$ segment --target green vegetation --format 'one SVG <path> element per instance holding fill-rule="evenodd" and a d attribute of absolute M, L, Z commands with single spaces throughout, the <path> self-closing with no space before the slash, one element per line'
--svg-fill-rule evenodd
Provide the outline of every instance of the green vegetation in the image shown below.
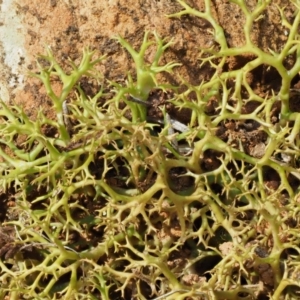
<path fill-rule="evenodd" d="M 294 1 L 296 14 L 291 25 L 285 17 L 284 8 L 279 8 L 283 24 L 289 32 L 287 41 L 280 53 L 263 51 L 251 41 L 251 30 L 253 23 L 258 21 L 271 1 L 258 1 L 256 8 L 250 12 L 242 0 L 231 1 L 240 7 L 245 17 L 245 45 L 239 48 L 228 47 L 223 29 L 212 17 L 209 0 L 205 0 L 205 12 L 199 12 L 181 0 L 177 0 L 184 9 L 169 18 L 180 17 L 187 14 L 202 18 L 212 25 L 216 46 L 201 51 L 202 64 L 210 64 L 215 71 L 209 80 L 196 87 L 182 82 L 183 93 L 174 87 L 158 83 L 156 75 L 161 72 L 171 72 L 179 64 L 171 63 L 161 66 L 158 62 L 171 43 L 166 44 L 155 34 L 152 42 L 147 32 L 138 53 L 121 37 L 117 40 L 132 57 L 136 67 L 136 74 L 129 77 L 126 85 L 103 81 L 102 89 L 91 99 L 80 86 L 80 80 L 87 76 L 100 81 L 102 77 L 95 68 L 106 56 L 93 60 L 94 52 L 85 50 L 80 64 L 71 63 L 72 72 L 65 72 L 49 49 L 43 59 L 39 74 L 32 74 L 43 82 L 56 114 L 56 120 L 49 119 L 40 110 L 35 120 L 30 119 L 20 107 L 1 103 L 0 116 L 0 167 L 1 171 L 0 186 L 1 197 L 12 197 L 16 205 L 9 208 L 10 220 L 2 224 L 0 234 L 0 299 L 72 299 L 245 299 L 293 299 L 300 298 L 300 247 L 299 148 L 300 112 L 291 110 L 290 99 L 291 82 L 300 71 L 300 55 L 299 32 L 300 14 L 298 1 Z M 188 130 L 170 135 L 168 130 L 171 125 L 166 120 L 162 128 L 147 121 L 147 106 L 129 101 L 130 96 L 146 102 L 154 88 L 174 92 L 172 104 L 179 109 L 187 109 L 192 112 Z M 264 97 L 256 94 L 248 80 L 249 73 L 263 65 L 276 69 L 282 80 L 279 92 L 271 91 Z M 254 149 L 245 149 L 245 143 L 235 136 L 235 129 L 224 139 L 219 132 L 230 122 L 242 127 L 249 123 L 258 137 L 261 154 Z M 229 57 L 250 53 L 254 58 L 245 63 L 242 68 L 232 71 L 223 70 Z M 154 44 L 157 50 L 151 65 L 145 62 L 145 51 Z M 60 79 L 62 86 L 61 94 L 56 95 L 52 88 L 52 78 Z M 292 55 L 296 61 L 290 70 L 285 68 L 285 60 Z M 277 180 L 278 186 L 269 185 L 268 175 Z M 255 103 L 253 110 L 244 112 L 248 103 Z M 213 113 L 207 109 L 213 101 L 215 105 Z M 179 147 L 183 145 L 191 150 L 183 153 Z M 280 107 L 277 117 L 273 107 Z M 71 129 L 66 119 L 74 122 Z M 179 146 L 172 146 L 175 138 Z M 68 109 L 63 109 L 68 98 Z"/>

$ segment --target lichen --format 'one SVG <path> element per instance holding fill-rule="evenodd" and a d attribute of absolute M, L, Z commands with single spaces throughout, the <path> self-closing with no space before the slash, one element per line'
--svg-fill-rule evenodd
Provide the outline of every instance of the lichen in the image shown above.
<path fill-rule="evenodd" d="M 0 166 L 1 172 L 0 185 L 1 197 L 13 195 L 14 205 L 9 208 L 9 219 L 0 227 L 0 298 L 25 299 L 163 299 L 256 299 L 261 295 L 271 295 L 272 299 L 293 299 L 299 294 L 299 147 L 300 113 L 291 109 L 290 98 L 292 81 L 300 70 L 300 51 L 298 30 L 300 19 L 298 3 L 294 1 L 296 13 L 292 24 L 284 16 L 284 8 L 279 8 L 283 24 L 289 32 L 287 41 L 280 53 L 270 50 L 266 53 L 251 41 L 251 29 L 254 22 L 258 22 L 271 1 L 259 1 L 251 12 L 242 0 L 231 1 L 240 7 L 245 16 L 244 45 L 238 48 L 228 46 L 224 30 L 212 16 L 209 0 L 205 0 L 205 10 L 200 12 L 181 0 L 177 0 L 184 9 L 169 18 L 191 15 L 204 19 L 212 25 L 215 46 L 200 51 L 201 65 L 209 64 L 215 73 L 196 87 L 182 80 L 181 88 L 158 83 L 156 75 L 161 72 L 173 72 L 178 63 L 160 64 L 160 59 L 171 43 L 166 43 L 154 32 L 154 41 L 150 41 L 147 32 L 138 53 L 123 37 L 118 39 L 123 48 L 132 56 L 137 73 L 128 75 L 126 83 L 108 82 L 95 68 L 106 56 L 93 60 L 95 53 L 85 49 L 80 64 L 70 63 L 72 71 L 64 71 L 49 48 L 43 59 L 46 63 L 35 76 L 43 82 L 56 114 L 56 120 L 48 119 L 41 110 L 34 121 L 18 106 L 1 103 L 0 116 Z M 152 89 L 172 90 L 172 104 L 177 110 L 184 109 L 191 111 L 191 118 L 184 131 L 170 136 L 167 129 L 173 124 L 155 124 L 147 120 L 147 106 L 129 101 L 131 96 L 147 102 Z M 257 94 L 247 79 L 252 71 L 263 65 L 276 69 L 282 80 L 278 91 L 269 91 L 262 96 Z M 100 81 L 99 93 L 89 98 L 80 86 L 80 80 L 87 76 Z M 236 71 L 226 71 L 226 62 L 232 57 L 250 53 L 252 58 Z M 259 136 L 259 143 L 264 145 L 264 152 L 258 155 L 246 148 L 242 138 Z M 156 53 L 152 62 L 145 61 L 145 53 L 149 46 L 156 46 Z M 53 78 L 62 82 L 62 92 L 56 96 L 52 87 Z M 191 150 L 183 153 L 171 144 L 175 140 Z M 294 56 L 295 64 L 287 70 L 284 63 L 288 56 Z M 64 106 L 68 99 L 68 118 L 74 128 L 66 126 Z M 272 185 L 267 177 L 277 178 L 278 186 Z M 231 128 L 223 136 L 223 128 Z M 16 143 L 21 136 L 23 143 Z"/>

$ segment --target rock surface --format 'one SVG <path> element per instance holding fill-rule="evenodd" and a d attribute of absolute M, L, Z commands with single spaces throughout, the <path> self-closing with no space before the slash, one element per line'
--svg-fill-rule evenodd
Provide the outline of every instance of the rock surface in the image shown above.
<path fill-rule="evenodd" d="M 160 79 L 173 83 L 177 82 L 179 74 L 192 84 L 199 84 L 201 80 L 210 76 L 209 66 L 199 67 L 199 49 L 213 46 L 215 42 L 210 25 L 206 21 L 196 17 L 186 16 L 180 18 L 169 18 L 165 16 L 182 10 L 181 5 L 175 1 L 169 0 L 149 0 L 145 1 L 137 0 L 50 0 L 46 1 L 32 0 L 3 0 L 1 6 L 2 23 L 0 29 L 0 37 L 2 57 L 1 68 L 0 95 L 4 101 L 13 100 L 24 105 L 26 111 L 30 111 L 40 106 L 47 112 L 49 104 L 38 81 L 27 76 L 28 69 L 32 71 L 36 70 L 36 59 L 38 54 L 45 53 L 45 45 L 50 46 L 58 60 L 65 63 L 68 58 L 75 60 L 81 56 L 82 49 L 87 46 L 98 51 L 99 55 L 108 54 L 102 68 L 103 73 L 106 78 L 118 81 L 124 79 L 127 73 L 133 66 L 132 62 L 129 56 L 113 38 L 117 35 L 121 35 L 131 42 L 135 47 L 139 47 L 145 31 L 156 31 L 159 35 L 167 40 L 173 39 L 174 43 L 163 58 L 167 61 L 178 61 L 183 65 L 176 69 L 176 75 Z M 293 7 L 289 1 L 275 1 L 255 24 L 251 34 L 254 42 L 265 50 L 270 49 L 278 52 L 287 38 L 287 30 L 281 25 L 280 14 L 275 4 L 286 5 L 285 13 L 288 19 L 293 17 Z M 244 42 L 243 30 L 244 26 L 244 16 L 236 4 L 218 0 L 211 3 L 212 14 L 224 29 L 230 46 L 241 46 Z M 275 88 L 280 82 L 280 78 L 270 70 L 260 70 L 252 77 L 260 89 Z M 228 69 L 235 69 L 243 65 L 248 58 L 246 53 L 244 57 L 238 57 L 228 62 Z M 186 2 L 201 11 L 205 8 L 204 1 L 190 1 Z M 251 0 L 246 2 L 250 11 L 254 9 L 256 1 Z M 151 51 L 147 54 L 151 57 Z"/>

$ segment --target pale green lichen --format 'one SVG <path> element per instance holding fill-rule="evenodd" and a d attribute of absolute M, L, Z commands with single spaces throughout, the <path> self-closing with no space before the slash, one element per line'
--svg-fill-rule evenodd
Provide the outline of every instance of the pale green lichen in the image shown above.
<path fill-rule="evenodd" d="M 212 16 L 209 0 L 205 0 L 205 12 L 200 12 L 179 0 L 184 10 L 169 17 L 179 17 L 188 14 L 204 19 L 211 24 L 218 47 L 201 50 L 202 63 L 209 63 L 215 71 L 210 79 L 198 86 L 187 84 L 184 92 L 175 94 L 172 102 L 176 107 L 190 109 L 192 117 L 188 129 L 176 136 L 177 140 L 190 146 L 193 150 L 185 156 L 180 153 L 166 154 L 172 140 L 166 133 L 167 125 L 158 135 L 153 132 L 154 125 L 146 122 L 146 107 L 127 100 L 127 94 L 146 102 L 152 89 L 167 87 L 157 82 L 156 75 L 160 72 L 170 72 L 177 64 L 173 62 L 160 67 L 159 61 L 170 43 L 166 44 L 154 33 L 155 42 L 150 42 L 146 33 L 139 52 L 121 37 L 118 42 L 132 55 L 136 68 L 136 83 L 129 74 L 127 85 L 102 82 L 102 89 L 90 99 L 78 84 L 82 76 L 100 78 L 94 66 L 105 58 L 92 59 L 94 52 L 85 49 L 80 66 L 71 63 L 72 71 L 68 74 L 62 69 L 49 49 L 43 58 L 49 63 L 35 76 L 43 82 L 56 112 L 56 120 L 50 120 L 40 111 L 35 121 L 31 120 L 20 107 L 1 104 L 0 115 L 1 195 L 14 194 L 16 207 L 10 208 L 10 219 L 1 228 L 0 237 L 8 246 L 0 245 L 0 299 L 83 299 L 161 299 L 164 294 L 166 299 L 255 299 L 260 295 L 271 295 L 273 299 L 295 299 L 299 290 L 299 192 L 290 180 L 299 174 L 299 133 L 300 113 L 291 111 L 289 94 L 292 80 L 300 70 L 298 26 L 300 21 L 299 4 L 294 0 L 296 14 L 292 24 L 288 23 L 283 8 L 279 8 L 283 24 L 289 31 L 288 40 L 279 54 L 272 51 L 264 52 L 251 41 L 250 33 L 252 25 L 260 18 L 272 1 L 259 1 L 253 10 L 249 11 L 244 1 L 231 1 L 240 7 L 245 17 L 245 45 L 239 48 L 229 47 L 223 29 Z M 260 158 L 245 152 L 242 143 L 234 145 L 224 141 L 217 135 L 218 126 L 229 119 L 236 121 L 252 121 L 260 124 L 260 128 L 267 136 L 265 151 Z M 247 80 L 247 74 L 260 65 L 267 65 L 276 69 L 283 79 L 278 94 L 273 91 L 263 98 L 256 94 Z M 228 58 L 245 52 L 255 55 L 242 68 L 234 71 L 222 71 Z M 77 121 L 71 137 L 64 121 L 63 103 L 75 88 L 77 95 L 68 105 L 70 118 Z M 266 168 L 278 174 L 280 183 L 276 190 L 265 186 Z M 209 151 L 218 157 L 218 164 L 209 170 L 203 166 L 202 160 Z M 273 105 L 276 101 L 281 103 L 280 121 L 273 123 L 270 117 Z M 152 63 L 145 63 L 145 52 L 151 44 L 157 48 Z M 206 106 L 213 96 L 218 102 L 217 114 L 206 113 Z M 53 77 L 60 80 L 63 86 L 61 94 L 55 95 L 50 82 Z M 252 113 L 243 114 L 242 109 L 249 100 L 257 101 L 258 106 Z M 115 94 L 102 107 L 100 99 L 108 97 L 103 92 L 106 86 L 114 88 Z M 187 186 L 178 190 L 174 174 L 187 179 Z M 295 55 L 295 63 L 288 71 L 284 65 L 286 56 Z M 54 137 L 45 136 L 43 129 L 50 125 L 58 134 Z M 285 163 L 277 159 L 280 152 L 292 158 L 292 162 Z M 26 142 L 16 147 L 14 140 L 21 135 Z M 196 282 L 192 286 L 186 282 L 186 276 L 194 276 Z M 248 92 L 248 99 L 243 99 L 242 88 Z M 121 100 L 129 105 L 124 109 L 120 109 Z M 229 89 L 227 84 L 231 79 L 235 88 Z M 129 106 L 132 119 L 126 115 Z M 8 229 L 15 234 L 4 234 Z M 228 251 L 222 248 L 228 244 Z"/>

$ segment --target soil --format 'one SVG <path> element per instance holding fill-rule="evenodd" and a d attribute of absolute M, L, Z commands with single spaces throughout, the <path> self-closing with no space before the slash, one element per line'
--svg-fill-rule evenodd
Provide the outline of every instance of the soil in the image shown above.
<path fill-rule="evenodd" d="M 185 16 L 180 19 L 176 18 L 167 18 L 166 15 L 181 11 L 181 6 L 175 1 L 171 0 L 159 1 L 155 0 L 141 1 L 129 0 L 71 1 L 46 1 L 42 3 L 37 0 L 25 0 L 17 6 L 17 13 L 22 16 L 24 29 L 28 33 L 25 37 L 26 61 L 31 61 L 26 67 L 33 72 L 36 70 L 36 59 L 38 55 L 45 53 L 45 45 L 50 46 L 56 57 L 62 63 L 67 64 L 68 58 L 77 61 L 81 56 L 82 50 L 85 46 L 98 51 L 99 55 L 108 55 L 101 70 L 105 78 L 119 82 L 125 79 L 128 71 L 134 69 L 133 63 L 126 51 L 122 49 L 114 37 L 120 35 L 136 47 L 140 45 L 145 31 L 156 31 L 158 35 L 168 40 L 173 39 L 173 44 L 169 49 L 164 57 L 164 62 L 175 61 L 181 63 L 181 67 L 176 69 L 176 75 L 165 74 L 158 80 L 174 84 L 178 83 L 178 75 L 194 85 L 211 76 L 212 70 L 206 65 L 199 68 L 199 49 L 211 47 L 214 42 L 209 24 L 200 18 Z M 287 40 L 285 29 L 280 22 L 280 15 L 275 5 L 277 2 L 286 7 L 285 11 L 288 21 L 292 19 L 294 9 L 289 0 L 284 1 L 274 1 L 273 5 L 269 7 L 262 22 L 256 22 L 252 32 L 252 39 L 264 50 L 278 51 Z M 243 32 L 244 17 L 237 5 L 224 1 L 212 1 L 212 7 L 213 15 L 219 23 L 224 28 L 229 46 L 239 46 L 244 43 Z M 16 93 L 11 89 L 11 99 L 23 105 L 28 113 L 36 111 L 36 107 L 42 107 L 44 112 L 51 114 L 50 103 L 44 95 L 42 84 L 35 79 L 27 77 L 25 89 Z M 271 68 L 256 70 L 250 83 L 257 88 L 256 92 L 261 95 L 272 89 L 277 90 L 280 83 L 280 76 Z M 245 56 L 232 58 L 227 65 L 228 70 L 233 70 L 240 67 L 252 57 Z M 203 1 L 186 1 L 201 11 L 204 7 Z M 184 120 L 189 120 L 188 116 L 173 112 L 174 116 Z M 256 1 L 247 1 L 250 10 L 255 6 Z M 292 65 L 292 59 L 286 63 Z M 151 58 L 151 51 L 147 56 Z"/>
<path fill-rule="evenodd" d="M 100 55 L 106 54 L 107 58 L 100 67 L 105 78 L 118 82 L 123 82 L 129 70 L 134 71 L 134 65 L 127 52 L 122 49 L 114 37 L 119 34 L 136 47 L 140 46 L 145 31 L 156 31 L 158 35 L 168 40 L 172 37 L 173 43 L 164 56 L 164 63 L 174 61 L 181 63 L 181 67 L 176 69 L 176 74 L 162 74 L 158 81 L 178 85 L 180 76 L 191 84 L 196 85 L 209 78 L 214 71 L 207 65 L 199 66 L 199 49 L 210 47 L 215 43 L 208 23 L 202 19 L 190 16 L 179 18 L 167 18 L 166 15 L 181 11 L 181 6 L 176 1 L 170 0 L 51 0 L 47 1 L 33 0 L 24 0 L 16 6 L 17 12 L 22 18 L 22 23 L 27 33 L 25 37 L 26 61 L 31 63 L 24 66 L 32 72 L 37 70 L 36 60 L 38 55 L 45 53 L 45 45 L 49 45 L 62 65 L 68 68 L 68 58 L 77 61 L 81 58 L 82 49 L 88 46 Z M 277 0 L 267 9 L 262 20 L 256 22 L 252 31 L 252 40 L 264 50 L 279 51 L 287 39 L 286 29 L 282 25 L 276 3 L 286 7 L 285 11 L 288 21 L 294 17 L 294 7 L 289 0 Z M 241 140 L 246 153 L 256 157 L 261 157 L 265 150 L 266 134 L 260 130 L 255 122 L 241 123 L 229 120 L 219 128 L 217 135 L 231 146 L 237 147 Z M 38 107 L 50 118 L 54 118 L 52 107 L 42 84 L 36 79 L 28 76 L 25 80 L 25 88 L 21 91 L 10 89 L 10 102 L 20 104 L 31 118 L 35 118 Z M 245 42 L 243 35 L 244 17 L 236 5 L 228 1 L 214 0 L 211 6 L 214 17 L 224 29 L 229 45 L 239 47 Z M 281 81 L 279 74 L 274 69 L 261 67 L 251 73 L 249 83 L 258 95 L 263 96 L 273 90 L 277 91 Z M 148 99 L 153 105 L 148 111 L 148 116 L 157 119 L 162 117 L 160 107 L 165 105 L 171 117 L 187 124 L 190 119 L 190 112 L 183 110 L 178 112 L 167 100 L 172 97 L 172 93 L 164 93 L 153 91 Z M 13 237 L 6 227 L 0 230 L 0 257 L 10 258 L 19 250 L 18 246 L 13 246 Z M 271 283 L 270 277 L 274 276 L 268 264 L 252 266 L 249 262 L 247 266 L 250 272 L 254 267 L 261 277 L 254 280 L 261 281 L 268 287 Z M 157 236 L 161 239 L 180 237 L 180 227 L 175 221 L 170 226 L 157 228 Z M 77 243 L 84 247 L 89 243 L 95 245 L 101 240 L 101 231 L 85 237 L 72 236 L 70 243 Z M 1 222 L 14 217 L 5 214 L 14 204 L 15 195 L 7 193 L 4 198 L 0 196 L 1 205 L 5 208 L 0 212 Z M 246 53 L 228 60 L 225 70 L 236 70 L 253 58 Z M 180 177 L 182 170 L 174 169 L 170 175 L 176 180 L 176 191 L 183 189 L 192 184 L 192 178 Z M 208 171 L 216 169 L 219 163 L 216 153 L 207 152 L 203 160 L 203 168 Z M 174 253 L 170 257 L 168 264 L 182 268 L 185 264 L 185 259 L 188 255 L 186 248 L 182 253 Z M 182 280 L 188 285 L 202 284 L 207 278 L 194 274 L 188 274 Z M 274 190 L 281 184 L 276 172 L 267 175 L 265 185 Z M 94 82 L 82 82 L 85 91 L 92 95 L 97 91 L 98 87 Z M 92 202 L 86 199 L 79 199 L 90 212 L 99 208 Z M 204 1 L 185 1 L 200 11 L 204 9 Z M 299 111 L 299 97 L 291 101 L 294 111 Z M 256 106 L 250 102 L 244 109 L 244 113 L 252 112 Z M 222 246 L 221 252 L 230 252 L 232 245 L 228 242 Z M 123 184 L 113 178 L 113 173 L 108 182 L 118 187 Z M 274 124 L 277 120 L 280 107 L 274 107 L 273 114 Z M 247 4 L 250 11 L 254 8 L 257 0 L 248 0 Z M 213 114 L 216 109 L 212 100 L 206 109 Z M 298 76 L 293 83 L 294 88 L 300 87 L 300 81 Z M 295 61 L 291 58 L 285 62 L 287 66 L 292 65 Z M 154 52 L 150 50 L 146 57 L 150 60 Z M 148 186 L 140 186 L 141 190 L 145 190 L 151 185 L 151 181 Z M 59 91 L 61 87 L 58 82 L 56 87 Z"/>

